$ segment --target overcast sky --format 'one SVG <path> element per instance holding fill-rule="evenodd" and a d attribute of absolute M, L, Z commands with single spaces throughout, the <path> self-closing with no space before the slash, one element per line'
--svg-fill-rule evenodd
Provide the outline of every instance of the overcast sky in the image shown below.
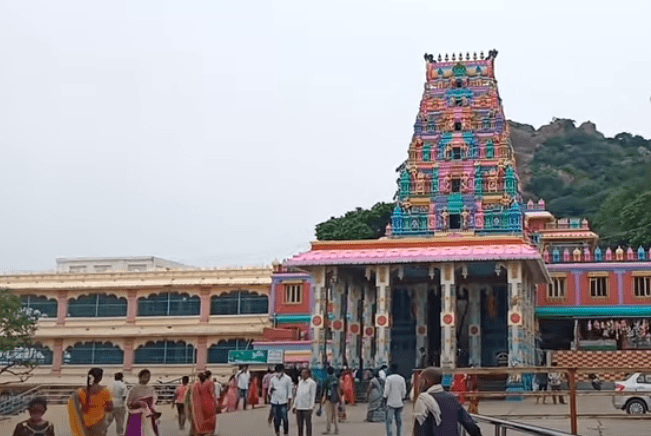
<path fill-rule="evenodd" d="M 24 1 L 0 1 L 0 272 L 53 269 L 56 257 L 154 255 L 200 266 L 269 264 L 307 249 L 317 223 L 358 206 L 368 207 L 378 201 L 390 201 L 395 190 L 395 169 L 405 158 L 425 79 L 423 53 L 499 50 L 496 71 L 507 118 L 539 127 L 555 116 L 592 121 L 608 136 L 624 130 L 651 138 L 651 1 L 547 1 L 543 2 L 473 1 L 226 1 Z"/>

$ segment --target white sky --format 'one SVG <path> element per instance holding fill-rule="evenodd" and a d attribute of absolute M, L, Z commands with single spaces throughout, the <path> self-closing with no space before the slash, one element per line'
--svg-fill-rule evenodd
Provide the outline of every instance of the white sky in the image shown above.
<path fill-rule="evenodd" d="M 424 82 L 423 53 L 500 50 L 495 67 L 507 118 L 539 127 L 554 116 L 592 121 L 608 136 L 624 130 L 651 138 L 651 1 L 549 1 L 541 2 L 517 1 L 237 1 L 24 1 L 0 1 L 0 271 L 51 269 L 56 257 L 154 255 L 201 266 L 265 264 L 308 248 L 316 223 L 354 208 L 391 200 L 395 189 L 395 168 L 405 159 Z"/>

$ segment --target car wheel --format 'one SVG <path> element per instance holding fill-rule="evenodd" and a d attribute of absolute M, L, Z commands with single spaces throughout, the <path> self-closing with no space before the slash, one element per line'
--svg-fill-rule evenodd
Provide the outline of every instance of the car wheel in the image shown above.
<path fill-rule="evenodd" d="M 626 406 L 626 411 L 628 414 L 637 415 L 641 415 L 645 413 L 646 411 L 646 406 L 643 401 L 635 399 L 629 401 Z"/>

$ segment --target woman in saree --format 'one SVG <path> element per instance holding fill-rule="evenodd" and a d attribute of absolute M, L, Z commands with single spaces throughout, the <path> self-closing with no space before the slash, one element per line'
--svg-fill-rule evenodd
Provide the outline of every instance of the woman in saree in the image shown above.
<path fill-rule="evenodd" d="M 355 393 L 355 389 L 354 380 L 352 372 L 348 369 L 346 369 L 343 374 L 341 384 L 344 397 L 346 404 L 355 404 L 356 402 Z"/>
<path fill-rule="evenodd" d="M 93 368 L 88 371 L 86 387 L 78 389 L 72 396 L 68 402 L 68 410 L 71 429 L 73 436 L 105 436 L 107 431 L 106 419 L 105 419 L 107 412 L 113 411 L 113 405 L 110 391 L 106 387 L 99 384 L 102 380 L 103 372 L 102 368 Z"/>
<path fill-rule="evenodd" d="M 226 399 L 227 411 L 230 412 L 236 410 L 238 405 L 239 400 L 237 383 L 236 382 L 234 374 L 229 380 L 228 385 L 227 384 L 228 389 L 226 395 Z"/>
<path fill-rule="evenodd" d="M 466 374 L 458 373 L 454 374 L 452 384 L 450 390 L 457 398 L 461 404 L 465 404 L 466 400 Z"/>
<path fill-rule="evenodd" d="M 259 393 L 260 387 L 259 380 L 257 376 L 253 376 L 249 389 L 249 394 L 248 403 L 253 409 L 258 404 L 259 400 Z"/>
<path fill-rule="evenodd" d="M 366 422 L 385 422 L 386 418 L 386 408 L 383 397 L 384 389 L 383 383 L 379 377 L 378 373 L 367 374 L 367 379 L 370 379 L 366 393 L 367 397 L 367 411 Z"/>
<path fill-rule="evenodd" d="M 191 425 L 190 436 L 199 436 L 212 435 L 216 433 L 217 425 L 217 398 L 215 390 L 215 385 L 206 373 L 200 373 L 197 380 L 188 391 L 186 399 L 186 404 L 189 413 L 188 418 Z"/>
<path fill-rule="evenodd" d="M 151 375 L 150 370 L 144 369 L 138 374 L 139 383 L 129 391 L 126 402 L 127 405 L 128 417 L 125 436 L 159 436 L 158 422 L 157 421 L 161 414 L 155 410 L 155 406 L 157 398 L 154 388 L 148 385 Z"/>

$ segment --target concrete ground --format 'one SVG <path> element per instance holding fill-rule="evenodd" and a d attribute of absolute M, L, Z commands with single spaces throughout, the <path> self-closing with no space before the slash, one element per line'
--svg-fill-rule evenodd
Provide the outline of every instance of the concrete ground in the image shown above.
<path fill-rule="evenodd" d="M 512 402 L 493 400 L 488 400 L 480 402 L 480 414 L 491 416 L 510 415 L 506 419 L 569 432 L 570 426 L 568 418 L 550 416 L 570 413 L 567 405 L 537 404 L 531 398 L 521 402 Z M 647 414 L 647 419 L 633 419 L 622 413 L 620 418 L 580 418 L 579 423 L 579 434 L 587 436 L 633 436 L 650 434 L 651 414 Z M 253 410 L 241 411 L 218 415 L 219 436 L 274 436 L 273 430 L 266 423 L 267 409 L 260 407 Z M 385 435 L 384 423 L 364 423 L 366 407 L 364 403 L 356 406 L 347 406 L 348 420 L 340 425 L 340 435 L 361 436 Z M 612 408 L 610 396 L 580 398 L 579 413 L 609 414 L 618 412 Z M 188 435 L 187 431 L 180 431 L 177 426 L 175 413 L 167 404 L 158 407 L 164 413 L 161 422 L 161 436 L 175 436 Z M 70 436 L 66 413 L 63 406 L 51 406 L 46 417 L 55 423 L 56 436 Z M 27 418 L 26 413 L 10 420 L 0 421 L 0 435 L 11 435 L 16 423 Z M 411 436 L 412 424 L 411 412 L 412 408 L 411 404 L 407 404 L 404 411 L 405 426 L 402 436 Z M 313 435 L 320 435 L 325 429 L 325 417 L 313 417 L 315 422 Z M 484 436 L 494 435 L 494 429 L 487 425 L 481 425 Z M 290 415 L 290 435 L 297 435 L 295 419 Z M 108 436 L 115 435 L 115 426 L 109 429 Z M 507 435 L 517 435 L 522 433 L 508 431 Z M 540 416 L 535 418 L 522 416 L 535 414 Z"/>

